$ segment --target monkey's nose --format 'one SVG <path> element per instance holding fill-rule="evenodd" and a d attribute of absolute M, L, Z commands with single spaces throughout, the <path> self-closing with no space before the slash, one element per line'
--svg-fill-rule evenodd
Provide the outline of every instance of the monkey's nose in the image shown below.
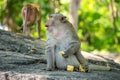
<path fill-rule="evenodd" d="M 48 24 L 45 24 L 45 27 L 48 27 Z"/>

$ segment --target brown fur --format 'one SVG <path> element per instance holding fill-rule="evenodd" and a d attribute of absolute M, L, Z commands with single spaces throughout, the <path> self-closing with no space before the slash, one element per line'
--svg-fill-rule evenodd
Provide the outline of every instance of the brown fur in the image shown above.
<path fill-rule="evenodd" d="M 40 30 L 41 16 L 41 12 L 39 6 L 40 5 L 34 4 L 24 4 L 22 10 L 23 25 L 22 23 L 23 30 L 23 34 L 24 32 L 25 36 L 29 36 L 30 34 L 30 28 L 29 27 L 36 23 L 37 25 L 37 30 L 39 39 L 40 37 Z"/>

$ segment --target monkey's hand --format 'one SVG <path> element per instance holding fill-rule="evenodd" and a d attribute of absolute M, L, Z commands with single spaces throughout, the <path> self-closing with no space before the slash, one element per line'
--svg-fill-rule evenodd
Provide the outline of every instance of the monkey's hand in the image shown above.
<path fill-rule="evenodd" d="M 59 54 L 61 54 L 64 58 L 68 58 L 68 54 L 67 56 L 64 51 L 60 51 Z"/>
<path fill-rule="evenodd" d="M 83 72 L 88 72 L 88 69 L 84 68 L 80 63 L 79 68 L 79 70 Z"/>

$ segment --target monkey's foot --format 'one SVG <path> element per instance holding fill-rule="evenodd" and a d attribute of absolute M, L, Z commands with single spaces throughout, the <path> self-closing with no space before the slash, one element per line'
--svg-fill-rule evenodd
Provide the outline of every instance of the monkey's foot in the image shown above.
<path fill-rule="evenodd" d="M 47 71 L 54 71 L 56 69 L 54 68 L 46 68 Z"/>

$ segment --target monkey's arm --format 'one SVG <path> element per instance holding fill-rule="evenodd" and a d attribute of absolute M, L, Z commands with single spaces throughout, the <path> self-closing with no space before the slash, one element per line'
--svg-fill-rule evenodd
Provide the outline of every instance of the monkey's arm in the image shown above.
<path fill-rule="evenodd" d="M 54 42 L 50 36 L 48 34 L 48 39 L 46 45 L 45 53 L 47 60 L 47 70 L 53 70 L 55 67 L 55 47 L 53 42 Z"/>
<path fill-rule="evenodd" d="M 64 52 L 63 57 L 67 58 L 69 55 L 73 55 L 74 54 L 78 51 L 79 51 L 80 47 L 80 43 L 76 41 L 72 42 L 71 41 L 67 49 L 62 52 Z"/>
<path fill-rule="evenodd" d="M 80 64 L 81 67 L 80 68 L 82 72 L 88 72 L 88 62 L 87 61 L 80 52 L 80 42 L 76 41 L 72 42 L 71 41 L 67 49 L 66 50 L 61 52 L 62 56 L 65 58 L 69 57 L 69 55 L 75 55 L 77 59 L 81 65 Z"/>
<path fill-rule="evenodd" d="M 47 62 L 47 70 L 53 70 L 55 67 L 55 63 L 54 65 L 55 61 L 55 57 L 54 50 L 54 46 L 49 46 L 47 43 L 45 53 L 46 54 Z"/>

